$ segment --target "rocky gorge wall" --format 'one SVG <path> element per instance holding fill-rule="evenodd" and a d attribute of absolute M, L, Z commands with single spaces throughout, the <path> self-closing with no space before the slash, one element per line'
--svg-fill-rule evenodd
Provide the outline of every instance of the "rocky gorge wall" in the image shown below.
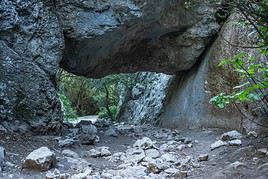
<path fill-rule="evenodd" d="M 145 73 L 141 78 L 142 83 L 132 92 L 132 98 L 125 106 L 121 114 L 122 120 L 149 122 L 169 127 L 184 127 L 205 125 L 210 126 L 237 127 L 227 121 L 231 118 L 241 118 L 231 110 L 223 113 L 215 112 L 208 103 L 209 96 L 207 92 L 214 89 L 206 83 L 213 80 L 215 63 L 227 51 L 232 51 L 231 47 L 224 49 L 226 45 L 219 37 L 211 46 L 220 28 L 215 15 L 220 4 L 217 2 L 193 0 L 191 7 L 185 7 L 185 0 L 146 0 L 142 1 L 136 0 L 44 0 L 40 1 L 34 0 L 17 1 L 13 0 L 2 0 L 0 4 L 0 115 L 1 121 L 27 121 L 31 127 L 40 126 L 45 127 L 52 122 L 62 121 L 62 113 L 56 91 L 55 77 L 57 70 L 61 67 L 74 74 L 97 78 L 113 73 L 142 71 L 161 72 L 169 75 Z M 238 34 L 237 29 L 229 27 L 228 23 L 222 31 L 223 36 L 230 35 L 230 40 L 234 40 L 233 34 Z M 225 78 L 218 78 L 223 79 L 222 84 L 229 81 Z M 224 121 L 217 122 L 220 117 Z"/>
<path fill-rule="evenodd" d="M 46 126 L 49 121 L 62 121 L 62 114 L 59 101 L 55 89 L 55 75 L 59 67 L 59 63 L 62 57 L 62 52 L 64 45 L 63 33 L 61 28 L 52 3 L 48 1 L 27 0 L 23 1 L 9 1 L 5 0 L 0 2 L 0 116 L 1 122 L 6 121 L 32 121 L 31 125 Z M 10 129 L 6 123 L 4 123 L 6 128 Z"/>
<path fill-rule="evenodd" d="M 227 20 L 222 27 L 217 38 L 200 57 L 199 61 L 189 70 L 168 77 L 163 74 L 153 74 L 147 75 L 146 81 L 153 81 L 161 86 L 144 84 L 144 95 L 137 99 L 130 99 L 126 106 L 127 110 L 123 116 L 137 116 L 128 119 L 132 122 L 137 120 L 142 122 L 147 120 L 162 126 L 170 128 L 182 128 L 211 127 L 235 129 L 243 131 L 257 130 L 261 131 L 266 130 L 250 120 L 260 120 L 251 115 L 250 109 L 246 110 L 243 106 L 238 105 L 239 110 L 234 105 L 229 106 L 222 110 L 218 109 L 208 102 L 212 97 L 222 92 L 230 92 L 233 86 L 238 85 L 239 81 L 238 77 L 229 69 L 217 66 L 221 59 L 230 58 L 242 51 L 255 56 L 258 55 L 256 50 L 251 48 L 244 48 L 256 43 L 256 34 L 252 33 L 252 29 L 244 27 L 239 23 L 242 19 L 240 14 L 234 12 Z M 146 107 L 142 106 L 147 103 Z M 242 111 L 243 115 L 238 111 Z M 165 94 L 164 96 L 160 94 Z M 162 96 L 162 98 L 157 97 Z"/>
<path fill-rule="evenodd" d="M 80 75 L 91 77 L 98 77 L 113 73 L 143 71 L 154 71 L 170 73 L 191 68 L 204 50 L 211 39 L 217 32 L 219 27 L 214 16 L 216 10 L 215 5 L 208 2 L 193 1 L 193 5 L 190 9 L 185 8 L 183 0 L 176 1 L 172 0 L 162 1 L 147 0 L 143 1 L 133 0 L 77 0 L 73 1 L 65 0 L 54 1 L 50 0 L 35 1 L 25 0 L 26 1 L 4 0 L 0 2 L 0 113 L 1 121 L 31 121 L 31 127 L 35 125 L 32 121 L 46 126 L 49 121 L 62 121 L 62 114 L 59 101 L 56 94 L 55 85 L 55 76 L 60 64 L 67 71 Z"/>

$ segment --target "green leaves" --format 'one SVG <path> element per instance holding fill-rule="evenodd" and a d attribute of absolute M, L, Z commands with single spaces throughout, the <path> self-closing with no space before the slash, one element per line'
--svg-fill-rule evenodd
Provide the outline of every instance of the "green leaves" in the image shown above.
<path fill-rule="evenodd" d="M 76 111 L 77 110 L 73 109 L 71 102 L 63 93 L 58 93 L 59 98 L 62 105 L 62 109 L 64 114 L 64 119 L 67 121 L 76 120 L 78 116 L 77 117 Z"/>
<path fill-rule="evenodd" d="M 119 92 L 124 86 L 128 89 L 132 88 L 136 82 L 136 78 L 137 74 L 120 74 L 110 75 L 100 79 L 93 79 L 81 77 L 73 75 L 61 70 L 58 75 L 57 79 L 59 84 L 59 95 L 62 102 L 63 109 L 66 119 L 75 118 L 79 115 L 80 116 L 98 114 L 102 117 L 106 117 L 115 120 L 118 111 L 117 107 L 119 102 Z M 118 85 L 122 83 L 124 85 Z"/>
<path fill-rule="evenodd" d="M 238 102 L 251 102 L 255 103 L 262 100 L 264 96 L 268 90 L 268 69 L 267 65 L 259 61 L 254 57 L 241 52 L 232 58 L 227 58 L 222 60 L 219 64 L 221 67 L 225 66 L 231 67 L 235 73 L 239 76 L 242 83 L 238 85 L 233 87 L 233 91 L 229 94 L 221 93 L 213 97 L 210 101 L 210 103 L 216 106 L 222 110 L 227 104 Z"/>

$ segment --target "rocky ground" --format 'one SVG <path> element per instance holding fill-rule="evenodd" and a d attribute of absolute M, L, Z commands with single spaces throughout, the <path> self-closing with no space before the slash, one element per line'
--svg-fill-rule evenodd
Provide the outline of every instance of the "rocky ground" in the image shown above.
<path fill-rule="evenodd" d="M 144 126 L 136 126 L 125 124 L 107 124 L 104 122 L 97 122 L 93 125 L 86 121 L 82 121 L 75 127 L 70 126 L 64 132 L 61 137 L 53 136 L 40 136 L 28 134 L 12 134 L 2 133 L 0 137 L 1 146 L 0 151 L 1 169 L 0 178 L 9 178 L 37 179 L 41 178 L 54 179 L 60 178 L 63 179 L 68 178 L 72 179 L 93 178 L 112 178 L 116 179 L 127 178 L 203 178 L 227 178 L 256 178 L 260 179 L 264 178 L 268 178 L 267 136 L 258 136 L 254 131 L 246 135 L 242 135 L 235 131 L 225 131 L 218 129 L 172 130 L 160 128 L 156 128 L 148 125 Z"/>

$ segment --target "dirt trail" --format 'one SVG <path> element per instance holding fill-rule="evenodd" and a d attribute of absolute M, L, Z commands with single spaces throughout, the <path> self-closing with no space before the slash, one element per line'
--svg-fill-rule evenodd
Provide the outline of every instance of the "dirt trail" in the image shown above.
<path fill-rule="evenodd" d="M 104 135 L 105 128 L 97 130 L 100 141 L 94 145 L 86 145 L 76 144 L 70 147 L 59 147 L 58 141 L 59 137 L 51 136 L 38 136 L 10 134 L 0 134 L 0 142 L 7 152 L 7 164 L 3 164 L 2 171 L 0 177 L 5 179 L 12 178 L 34 179 L 41 178 L 46 178 L 47 172 L 40 172 L 21 169 L 23 159 L 31 152 L 36 149 L 43 146 L 47 146 L 56 153 L 58 161 L 56 168 L 63 174 L 67 175 L 71 178 L 80 178 L 77 174 L 85 172 L 84 169 L 88 167 L 92 171 L 85 178 L 124 178 L 185 178 L 183 177 L 200 179 L 207 178 L 215 179 L 222 178 L 228 179 L 235 178 L 256 178 L 261 179 L 268 178 L 268 156 L 260 154 L 255 151 L 260 148 L 267 148 L 267 136 L 261 136 L 251 139 L 245 136 L 241 137 L 242 145 L 238 146 L 224 146 L 211 151 L 210 145 L 218 140 L 225 131 L 218 129 L 202 129 L 179 131 L 173 131 L 146 126 L 126 126 L 129 131 L 124 129 L 124 134 L 119 134 L 118 138 Z M 142 150 L 133 148 L 133 144 L 139 139 L 146 137 L 152 139 L 154 145 L 151 151 L 158 151 L 159 155 L 154 160 L 148 159 L 147 152 L 150 149 L 144 149 L 144 155 Z M 91 157 L 84 154 L 91 150 L 104 146 L 108 147 L 112 155 L 104 157 Z M 79 157 L 78 163 L 72 163 L 61 154 L 63 149 L 69 149 L 77 153 Z M 160 159 L 166 162 L 163 170 L 157 171 L 150 171 L 148 167 L 149 163 Z M 208 154 L 208 161 L 199 161 L 201 154 Z M 143 173 L 138 174 L 134 167 L 139 167 L 147 170 Z M 85 166 L 78 166 L 83 159 L 89 164 Z M 173 162 L 171 158 L 175 156 L 180 161 L 179 163 Z M 128 175 L 133 172 L 133 177 Z M 131 153 L 130 150 L 137 150 Z M 143 153 L 136 153 L 141 150 Z M 118 153 L 121 155 L 118 160 Z"/>

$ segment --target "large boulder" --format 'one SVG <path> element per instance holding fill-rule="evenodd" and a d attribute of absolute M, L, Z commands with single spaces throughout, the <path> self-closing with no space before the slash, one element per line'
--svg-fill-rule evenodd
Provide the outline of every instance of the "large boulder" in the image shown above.
<path fill-rule="evenodd" d="M 15 119 L 22 120 L 27 120 L 42 121 L 44 126 L 51 121 L 58 121 L 62 119 L 62 115 L 59 101 L 56 95 L 54 79 L 62 56 L 62 51 L 64 44 L 62 31 L 56 15 L 55 10 L 49 1 L 28 0 L 22 1 L 5 0 L 0 2 L 0 116 L 1 120 L 11 120 Z"/>
<path fill-rule="evenodd" d="M 196 62 L 212 38 L 217 32 L 219 28 L 215 17 L 216 7 L 216 3 L 206 0 L 201 2 L 197 0 L 193 0 L 190 7 L 187 7 L 184 0 L 180 0 L 176 1 L 172 0 L 161 1 L 149 0 L 140 1 L 134 0 L 107 0 L 96 0 L 90 1 L 67 0 L 63 1 L 56 1 L 57 10 L 65 33 L 65 44 L 66 46 L 61 66 L 68 71 L 80 75 L 91 77 L 99 77 L 114 73 L 125 72 L 148 71 L 171 73 L 190 69 Z"/>
<path fill-rule="evenodd" d="M 31 170 L 46 171 L 50 169 L 56 165 L 56 161 L 57 162 L 55 153 L 48 148 L 46 147 L 42 147 L 36 150 L 35 150 L 28 155 L 25 160 L 23 164 L 23 168 L 25 168 Z"/>

